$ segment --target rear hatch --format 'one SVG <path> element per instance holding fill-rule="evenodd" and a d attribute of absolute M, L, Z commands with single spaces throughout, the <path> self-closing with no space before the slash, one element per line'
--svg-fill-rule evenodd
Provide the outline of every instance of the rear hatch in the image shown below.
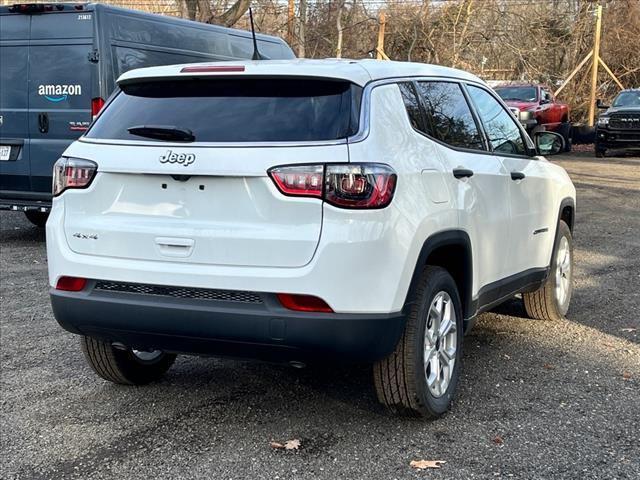
<path fill-rule="evenodd" d="M 65 194 L 65 230 L 70 247 L 78 253 L 141 260 L 181 262 L 212 265 L 296 267 L 305 265 L 312 259 L 319 240 L 322 226 L 322 202 L 318 199 L 284 196 L 266 173 L 273 166 L 315 163 L 348 162 L 346 138 L 357 129 L 360 88 L 343 81 L 276 78 L 209 78 L 161 80 L 126 85 L 99 117 L 84 141 L 70 150 L 98 163 L 98 173 L 88 191 L 70 191 Z M 185 131 L 194 136 L 193 141 L 185 141 Z"/>

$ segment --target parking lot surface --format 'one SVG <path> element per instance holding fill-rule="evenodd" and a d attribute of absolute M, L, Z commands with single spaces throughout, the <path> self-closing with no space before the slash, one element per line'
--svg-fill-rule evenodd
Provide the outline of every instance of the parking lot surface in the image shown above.
<path fill-rule="evenodd" d="M 81 355 L 77 338 L 58 327 L 49 307 L 44 231 L 30 225 L 21 214 L 0 212 L 0 280 L 1 430 L 0 478 L 141 478 L 287 479 L 524 478 L 640 478 L 640 158 L 593 159 L 585 154 L 566 156 L 557 161 L 568 170 L 578 190 L 575 236 L 576 269 L 574 298 L 566 322 L 545 322 L 526 319 L 519 299 L 481 316 L 474 330 L 466 337 L 462 377 L 451 413 L 433 423 L 395 418 L 377 405 L 368 366 L 315 366 L 300 370 L 285 366 L 213 358 L 180 357 L 163 381 L 144 387 L 123 387 L 104 382 L 91 372 Z M 439 470 L 413 471 L 410 460 L 445 460 Z M 273 450 L 268 443 L 299 438 L 302 447 L 296 451 Z"/>

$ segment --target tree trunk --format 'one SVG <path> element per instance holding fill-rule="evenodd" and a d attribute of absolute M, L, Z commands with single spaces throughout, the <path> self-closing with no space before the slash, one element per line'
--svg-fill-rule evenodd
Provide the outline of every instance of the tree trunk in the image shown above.
<path fill-rule="evenodd" d="M 337 34 L 336 58 L 341 58 L 342 54 L 343 32 L 341 21 L 343 4 L 341 1 L 338 8 L 336 20 Z"/>
<path fill-rule="evenodd" d="M 228 27 L 232 27 L 247 11 L 252 0 L 238 0 L 221 15 L 219 17 L 215 17 L 212 12 L 209 0 L 196 0 L 197 2 L 199 11 L 198 16 L 198 20 L 205 23 L 218 24 Z"/>
<path fill-rule="evenodd" d="M 305 58 L 306 53 L 305 42 L 306 44 L 305 33 L 307 18 L 307 0 L 299 0 L 299 14 L 300 18 L 298 24 L 299 31 L 298 32 L 298 56 L 301 58 Z"/>
<path fill-rule="evenodd" d="M 196 0 L 183 0 L 181 3 L 181 7 L 182 17 L 191 20 L 195 21 L 196 17 L 198 1 Z"/>

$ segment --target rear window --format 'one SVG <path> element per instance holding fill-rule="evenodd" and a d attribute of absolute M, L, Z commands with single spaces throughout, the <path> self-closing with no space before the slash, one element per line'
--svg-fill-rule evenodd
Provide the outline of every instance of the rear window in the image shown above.
<path fill-rule="evenodd" d="M 144 126 L 168 126 L 190 131 L 198 142 L 262 142 L 335 140 L 345 138 L 357 132 L 361 94 L 361 88 L 351 83 L 342 81 L 295 79 L 201 79 L 158 81 L 125 85 L 109 106 L 99 117 L 86 135 L 90 138 L 159 141 L 129 133 L 128 128 Z"/>

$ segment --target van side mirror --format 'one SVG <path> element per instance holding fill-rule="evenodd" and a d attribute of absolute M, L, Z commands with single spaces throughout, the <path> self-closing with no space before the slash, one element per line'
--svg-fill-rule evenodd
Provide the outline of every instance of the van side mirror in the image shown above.
<path fill-rule="evenodd" d="M 562 135 L 555 132 L 544 131 L 534 133 L 534 137 L 533 139 L 536 146 L 537 154 L 545 156 L 555 155 L 565 150 L 565 141 Z"/>
<path fill-rule="evenodd" d="M 608 105 L 603 104 L 603 103 L 601 99 L 597 99 L 596 103 L 596 107 L 599 109 L 607 109 L 611 107 Z"/>

